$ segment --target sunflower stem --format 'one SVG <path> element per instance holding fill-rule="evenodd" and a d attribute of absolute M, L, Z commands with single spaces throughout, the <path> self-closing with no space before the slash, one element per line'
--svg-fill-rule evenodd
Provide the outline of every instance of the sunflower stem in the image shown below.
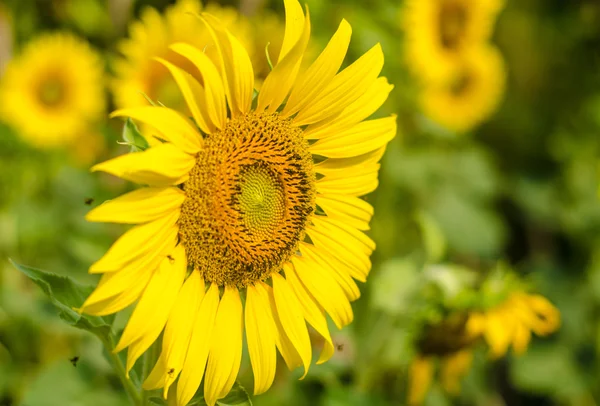
<path fill-rule="evenodd" d="M 126 372 L 125 367 L 120 359 L 117 354 L 113 353 L 114 346 L 114 341 L 112 336 L 107 339 L 101 339 L 102 342 L 108 354 L 114 369 L 131 401 L 134 406 L 138 406 L 142 405 L 142 399 L 141 395 L 134 384 L 127 376 Z"/>

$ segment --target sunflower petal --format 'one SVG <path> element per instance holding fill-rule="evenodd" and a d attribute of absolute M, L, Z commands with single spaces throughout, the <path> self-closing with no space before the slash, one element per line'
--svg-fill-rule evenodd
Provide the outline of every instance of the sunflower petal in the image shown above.
<path fill-rule="evenodd" d="M 369 222 L 373 214 L 373 207 L 362 198 L 340 194 L 328 194 L 324 195 L 320 194 L 316 198 L 316 204 L 324 210 L 328 217 L 338 219 L 360 230 L 369 230 Z"/>
<path fill-rule="evenodd" d="M 278 64 L 283 60 L 297 43 L 303 34 L 305 26 L 304 15 L 301 5 L 297 0 L 284 0 L 285 15 L 286 19 L 284 37 L 278 60 Z"/>
<path fill-rule="evenodd" d="M 254 87 L 254 75 L 251 61 L 249 56 L 241 43 L 224 28 L 222 23 L 215 17 L 207 13 L 202 13 L 202 19 L 205 23 L 212 37 L 216 44 L 221 61 L 220 65 L 221 71 L 221 75 L 225 84 L 225 90 L 230 108 L 234 117 L 240 114 L 247 113 L 250 109 Z"/>
<path fill-rule="evenodd" d="M 283 276 L 278 273 L 272 274 L 273 289 L 273 293 L 279 318 L 287 336 L 298 353 L 301 357 L 305 372 L 302 378 L 304 378 L 308 372 L 310 365 L 312 354 L 312 350 L 305 320 L 304 319 L 302 309 L 288 283 Z"/>
<path fill-rule="evenodd" d="M 409 375 L 408 405 L 413 406 L 422 404 L 428 392 L 434 373 L 434 365 L 430 357 L 416 357 L 412 362 L 410 366 Z"/>
<path fill-rule="evenodd" d="M 198 308 L 196 319 L 194 323 L 188 350 L 178 382 L 177 387 L 177 406 L 186 406 L 196 392 L 201 383 L 204 373 L 213 336 L 215 320 L 219 303 L 219 290 L 217 284 L 212 284 L 206 293 Z"/>
<path fill-rule="evenodd" d="M 209 406 L 214 406 L 216 400 L 226 396 L 231 389 L 238 374 L 242 355 L 243 315 L 242 303 L 237 288 L 226 286 L 216 317 L 213 337 L 209 353 L 204 390 L 205 400 Z"/>
<path fill-rule="evenodd" d="M 217 129 L 222 129 L 226 122 L 227 118 L 227 112 L 225 90 L 222 79 L 217 69 L 208 56 L 197 48 L 191 45 L 183 43 L 176 43 L 169 48 L 187 59 L 194 64 L 200 73 L 204 82 L 204 92 L 205 100 L 202 100 L 201 107 L 208 111 L 202 115 Z"/>
<path fill-rule="evenodd" d="M 155 186 L 163 186 L 176 185 L 182 183 L 187 179 L 189 172 L 195 164 L 195 158 L 189 155 L 170 143 L 163 143 L 150 148 L 142 152 L 135 152 L 120 156 L 96 165 L 92 167 L 92 171 L 102 171 L 133 182 Z"/>
<path fill-rule="evenodd" d="M 275 376 L 276 364 L 276 355 L 275 330 L 269 300 L 266 292 L 259 283 L 257 286 L 248 286 L 246 298 L 245 318 L 247 345 L 252 367 L 254 378 L 254 396 L 263 393 L 271 386 Z"/>
<path fill-rule="evenodd" d="M 320 272 L 315 262 L 304 257 L 296 256 L 292 256 L 292 262 L 299 278 L 306 287 L 313 295 L 317 301 L 325 310 L 330 316 L 339 329 L 353 321 L 353 314 L 351 306 L 343 290 L 331 275 Z"/>
<path fill-rule="evenodd" d="M 204 90 L 193 76 L 178 67 L 161 58 L 156 58 L 156 60 L 167 68 L 171 74 L 182 94 L 190 112 L 199 128 L 205 133 L 210 133 L 214 130 L 209 126 L 198 101 L 204 102 L 205 99 Z"/>
<path fill-rule="evenodd" d="M 288 95 L 295 81 L 299 71 L 305 49 L 308 43 L 311 28 L 308 10 L 305 19 L 303 16 L 304 28 L 302 34 L 298 40 L 288 53 L 280 61 L 267 76 L 261 88 L 258 98 L 257 111 L 262 111 L 267 109 L 267 112 L 272 113 L 276 111 Z"/>
<path fill-rule="evenodd" d="M 384 146 L 395 137 L 397 128 L 396 117 L 397 116 L 393 115 L 389 117 L 361 122 L 347 129 L 329 137 L 319 140 L 310 146 L 309 150 L 314 154 L 332 158 L 344 158 L 358 156 L 380 148 Z"/>
<path fill-rule="evenodd" d="M 342 20 L 338 29 L 324 50 L 315 61 L 299 79 L 293 89 L 282 113 L 282 117 L 286 118 L 304 108 L 316 98 L 321 91 L 323 91 L 329 82 L 335 75 L 338 71 L 343 61 L 347 51 L 352 31 L 351 27 L 346 20 Z"/>
<path fill-rule="evenodd" d="M 180 189 L 171 187 L 165 188 L 156 188 L 146 187 L 130 192 L 115 199 L 107 201 L 90 211 L 85 217 L 87 221 L 94 222 L 104 222 L 134 224 L 145 223 L 156 220 L 178 210 L 185 199 L 185 195 Z"/>
<path fill-rule="evenodd" d="M 283 265 L 285 273 L 286 279 L 294 292 L 303 310 L 304 317 L 309 324 L 322 336 L 325 341 L 317 364 L 323 363 L 330 359 L 334 352 L 334 347 L 328 327 L 324 311 L 317 303 L 313 296 L 306 288 L 299 279 L 293 266 L 290 262 Z"/>
<path fill-rule="evenodd" d="M 110 115 L 111 118 L 118 117 L 128 117 L 154 127 L 159 133 L 158 137 L 174 145 L 181 150 L 189 154 L 196 154 L 202 147 L 202 139 L 192 122 L 184 116 L 174 110 L 165 107 L 157 106 L 143 106 L 139 107 L 117 110 Z"/>
<path fill-rule="evenodd" d="M 106 254 L 91 266 L 89 272 L 94 273 L 114 272 L 129 266 L 136 266 L 139 264 L 155 263 L 156 256 L 160 254 L 165 243 L 169 241 L 176 236 L 177 232 L 176 223 L 179 217 L 180 211 L 176 210 L 168 215 L 145 224 L 133 227 L 121 236 L 109 249 Z"/>
<path fill-rule="evenodd" d="M 299 126 L 312 124 L 330 117 L 337 114 L 355 101 L 369 89 L 377 78 L 383 66 L 383 53 L 379 44 L 377 44 L 352 64 L 335 76 L 329 83 L 323 92 L 321 92 L 316 100 L 304 109 L 299 112 L 297 116 L 293 119 L 295 125 Z"/>
<path fill-rule="evenodd" d="M 375 250 L 376 246 L 374 241 L 362 232 L 352 227 L 341 221 L 325 216 L 313 216 L 312 221 L 315 227 L 330 235 L 335 239 L 342 241 L 346 244 L 353 250 L 355 249 L 368 255 L 369 255 Z"/>
<path fill-rule="evenodd" d="M 136 306 L 114 351 L 119 352 L 130 345 L 127 357 L 127 372 L 131 369 L 139 356 L 157 339 L 166 323 L 169 314 L 176 300 L 184 279 L 187 267 L 187 261 L 183 247 L 179 245 L 174 251 L 171 258 L 165 258 L 149 283 Z"/>

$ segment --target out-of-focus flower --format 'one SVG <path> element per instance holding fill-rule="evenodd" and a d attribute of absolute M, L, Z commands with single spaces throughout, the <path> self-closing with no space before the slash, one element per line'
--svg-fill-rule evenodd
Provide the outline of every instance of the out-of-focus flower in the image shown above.
<path fill-rule="evenodd" d="M 481 46 L 473 49 L 461 59 L 460 68 L 455 77 L 442 84 L 426 85 L 420 95 L 420 104 L 425 115 L 437 123 L 450 130 L 458 132 L 465 132 L 482 123 L 496 111 L 503 97 L 506 79 L 506 74 L 503 59 L 498 50 L 492 46 Z"/>
<path fill-rule="evenodd" d="M 365 233 L 374 209 L 359 197 L 377 189 L 379 161 L 396 131 L 396 116 L 367 120 L 384 103 L 393 87 L 380 75 L 384 57 L 379 43 L 339 73 L 351 39 L 351 26 L 344 20 L 322 53 L 306 70 L 301 69 L 311 30 L 310 19 L 297 0 L 285 0 L 286 25 L 280 53 L 256 96 L 252 61 L 241 42 L 227 30 L 228 25 L 207 12 L 200 16 L 213 42 L 214 60 L 204 52 L 205 44 L 177 43 L 168 48 L 189 66 L 188 72 L 164 58 L 158 60 L 172 76 L 188 107 L 180 110 L 159 106 L 136 107 L 117 111 L 112 116 L 128 117 L 147 126 L 162 142 L 145 149 L 98 164 L 94 168 L 147 186 L 94 208 L 86 218 L 91 221 L 137 224 L 116 241 L 104 256 L 90 267 L 90 272 L 103 274 L 98 286 L 83 305 L 82 311 L 98 315 L 115 313 L 138 301 L 115 351 L 128 348 L 127 371 L 164 331 L 161 356 L 143 386 L 147 389 L 164 388 L 164 395 L 177 379 L 176 404 L 186 405 L 204 380 L 204 400 L 211 406 L 231 390 L 240 369 L 244 329 L 257 395 L 271 387 L 275 374 L 277 348 L 290 369 L 303 366 L 306 375 L 313 357 L 307 321 L 326 342 L 317 363 L 326 362 L 335 352 L 326 320 L 327 313 L 339 329 L 354 319 L 350 303 L 361 295 L 355 280 L 366 281 L 375 244 Z"/>
<path fill-rule="evenodd" d="M 540 295 L 517 291 L 511 294 L 505 301 L 489 310 L 479 313 L 475 312 L 471 316 L 472 328 L 482 334 L 489 346 L 491 356 L 497 358 L 506 354 L 512 344 L 514 352 L 518 355 L 525 352 L 530 342 L 532 333 L 541 336 L 546 336 L 556 331 L 560 325 L 560 314 L 557 308 L 550 303 L 546 298 Z"/>
<path fill-rule="evenodd" d="M 84 132 L 103 115 L 105 104 L 103 62 L 97 53 L 83 40 L 67 33 L 54 33 L 42 35 L 28 44 L 21 54 L 10 61 L 0 84 L 0 115 L 3 120 L 15 127 L 22 136 L 31 143 L 39 147 L 50 147 L 71 145 Z"/>
<path fill-rule="evenodd" d="M 410 365 L 409 374 L 408 405 L 418 405 L 422 403 L 428 391 L 435 373 L 435 365 L 439 362 L 441 385 L 449 394 L 458 394 L 460 390 L 460 380 L 468 371 L 472 362 L 474 345 L 480 336 L 477 326 L 472 325 L 470 314 L 462 312 L 452 314 L 437 324 L 425 326 L 417 343 L 417 354 Z"/>
<path fill-rule="evenodd" d="M 155 59 L 161 58 L 179 67 L 191 71 L 194 65 L 169 48 L 173 43 L 186 43 L 204 51 L 215 62 L 217 51 L 209 32 L 198 17 L 202 10 L 208 12 L 219 18 L 223 23 L 240 41 L 246 50 L 255 55 L 251 23 L 233 8 L 210 5 L 203 9 L 199 0 L 179 0 L 176 4 L 167 8 L 163 17 L 155 8 L 148 7 L 143 10 L 139 21 L 132 22 L 129 29 L 130 37 L 120 42 L 118 48 L 122 55 L 114 63 L 115 77 L 111 85 L 117 107 L 123 108 L 147 105 L 147 97 L 175 109 L 185 109 L 185 103 L 174 80 L 166 67 Z M 260 57 L 264 57 L 264 50 Z"/>
<path fill-rule="evenodd" d="M 422 79 L 424 83 L 444 83 L 453 79 L 462 68 L 462 62 L 464 54 L 486 42 L 491 35 L 496 17 L 504 4 L 504 0 L 408 0 L 402 10 L 402 23 L 405 34 L 405 59 L 407 64 L 416 76 Z"/>

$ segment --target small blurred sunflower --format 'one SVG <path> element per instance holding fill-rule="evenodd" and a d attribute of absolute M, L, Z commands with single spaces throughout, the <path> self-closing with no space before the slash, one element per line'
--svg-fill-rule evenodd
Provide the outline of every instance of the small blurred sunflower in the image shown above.
<path fill-rule="evenodd" d="M 426 83 L 436 83 L 445 82 L 456 75 L 457 70 L 461 69 L 463 54 L 467 51 L 484 43 L 489 39 L 498 13 L 503 6 L 504 0 L 408 0 L 402 11 L 402 23 L 406 37 L 405 42 L 405 60 L 410 69 Z"/>
<path fill-rule="evenodd" d="M 133 22 L 129 28 L 130 37 L 120 42 L 117 47 L 122 55 L 114 63 L 115 77 L 112 82 L 112 89 L 117 107 L 124 108 L 147 105 L 146 97 L 173 108 L 180 109 L 185 108 L 185 103 L 174 80 L 165 66 L 155 59 L 160 58 L 188 71 L 194 67 L 190 62 L 169 48 L 173 43 L 185 43 L 206 51 L 213 61 L 216 60 L 216 52 L 209 32 L 203 25 L 198 17 L 203 8 L 199 0 L 179 0 L 176 4 L 167 8 L 163 17 L 155 8 L 148 7 L 143 10 L 139 21 Z M 245 49 L 254 54 L 251 38 L 252 30 L 249 22 L 233 8 L 210 5 L 203 10 L 219 18 L 241 42 Z"/>
<path fill-rule="evenodd" d="M 426 116 L 447 129 L 462 133 L 470 130 L 484 121 L 493 114 L 501 102 L 505 87 L 506 75 L 503 59 L 498 50 L 492 46 L 483 46 L 472 49 L 469 53 L 464 55 L 456 75 L 443 84 L 426 85 L 419 96 L 423 112 Z"/>
<path fill-rule="evenodd" d="M 482 334 L 489 346 L 491 356 L 497 358 L 507 354 L 511 344 L 516 355 L 523 354 L 527 349 L 533 333 L 539 336 L 546 336 L 558 330 L 560 323 L 560 312 L 544 297 L 538 294 L 529 294 L 522 291 L 516 291 L 509 295 L 505 301 L 485 312 L 474 312 L 471 316 L 472 329 Z"/>
<path fill-rule="evenodd" d="M 14 127 L 30 143 L 39 147 L 54 147 L 72 144 L 82 133 L 89 131 L 90 125 L 102 116 L 105 106 L 103 79 L 103 61 L 85 41 L 67 33 L 54 33 L 43 35 L 28 43 L 22 53 L 10 61 L 0 84 L 0 117 Z"/>
<path fill-rule="evenodd" d="M 82 306 L 84 312 L 99 315 L 115 313 L 138 301 L 115 351 L 128 348 L 127 369 L 163 334 L 161 355 L 143 386 L 147 389 L 164 388 L 165 396 L 176 379 L 175 403 L 186 405 L 204 380 L 204 399 L 211 406 L 231 390 L 240 369 L 244 329 L 254 378 L 254 394 L 262 393 L 272 385 L 275 374 L 277 348 L 290 369 L 303 366 L 306 375 L 313 355 L 307 323 L 325 340 L 318 364 L 326 361 L 335 352 L 326 320 L 327 313 L 339 329 L 354 319 L 350 303 L 361 295 L 355 280 L 365 281 L 371 267 L 370 256 L 376 245 L 365 233 L 374 209 L 359 197 L 377 188 L 378 162 L 396 131 L 396 116 L 366 120 L 383 104 L 392 88 L 381 74 L 383 55 L 379 43 L 339 73 L 351 38 L 351 27 L 344 19 L 324 50 L 306 70 L 301 68 L 311 31 L 310 19 L 296 0 L 285 0 L 286 26 L 280 54 L 255 98 L 253 63 L 241 42 L 227 30 L 227 25 L 207 12 L 200 15 L 214 44 L 216 61 L 203 52 L 205 47 L 177 42 L 168 49 L 192 66 L 188 72 L 163 58 L 159 60 L 175 79 L 193 119 L 182 112 L 160 106 L 146 106 L 116 111 L 113 116 L 129 117 L 148 126 L 161 142 L 147 149 L 100 163 L 93 168 L 148 186 L 100 205 L 88 214 L 87 220 L 132 224 L 138 224 L 119 238 L 102 258 L 91 266 L 90 272 L 103 274 L 98 286 Z"/>

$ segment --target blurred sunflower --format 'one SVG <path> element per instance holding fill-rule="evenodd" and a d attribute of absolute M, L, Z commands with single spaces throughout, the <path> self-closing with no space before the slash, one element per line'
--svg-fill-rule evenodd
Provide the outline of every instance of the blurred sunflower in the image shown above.
<path fill-rule="evenodd" d="M 504 0 L 407 0 L 406 4 L 402 11 L 402 24 L 406 35 L 405 46 L 405 56 L 406 62 L 410 69 L 426 83 L 435 83 L 444 82 L 453 77 L 461 67 L 463 54 L 473 47 L 477 47 L 486 42 L 491 35 L 496 17 L 504 4 Z"/>
<path fill-rule="evenodd" d="M 474 345 L 480 337 L 480 332 L 467 313 L 461 312 L 452 314 L 437 324 L 426 326 L 418 340 L 417 345 L 418 354 L 413 360 L 410 366 L 409 372 L 408 405 L 418 405 L 422 403 L 428 391 L 435 373 L 435 366 L 438 361 L 440 365 L 440 381 L 445 391 L 451 394 L 458 394 L 460 390 L 460 380 L 466 374 L 472 363 Z"/>
<path fill-rule="evenodd" d="M 465 55 L 461 63 L 461 68 L 454 77 L 443 84 L 425 86 L 420 95 L 420 101 L 424 114 L 437 123 L 450 130 L 458 132 L 466 132 L 483 122 L 495 112 L 501 102 L 505 87 L 506 75 L 503 59 L 499 51 L 494 46 L 483 46 L 473 49 Z"/>
<path fill-rule="evenodd" d="M 370 256 L 376 245 L 364 234 L 374 209 L 359 197 L 377 188 L 378 162 L 396 131 L 396 116 L 364 121 L 382 105 L 392 88 L 384 77 L 378 77 L 384 62 L 379 43 L 339 73 L 351 36 L 351 26 L 344 20 L 322 53 L 305 71 L 300 68 L 310 35 L 310 19 L 296 0 L 285 0 L 286 26 L 280 54 L 254 101 L 254 70 L 248 52 L 219 19 L 207 13 L 200 15 L 214 42 L 218 57 L 214 63 L 202 48 L 185 43 L 174 44 L 169 49 L 195 67 L 188 73 L 165 59 L 160 60 L 176 81 L 194 121 L 180 112 L 165 107 L 147 106 L 116 111 L 113 116 L 129 117 L 148 126 L 163 142 L 142 152 L 132 153 L 97 165 L 93 168 L 148 186 L 98 206 L 87 215 L 88 220 L 142 225 L 129 229 L 89 271 L 103 274 L 98 286 L 86 301 L 81 311 L 98 315 L 116 313 L 140 299 L 114 351 L 128 347 L 127 371 L 164 331 L 161 356 L 143 386 L 147 389 L 164 387 L 164 395 L 177 378 L 176 404 L 187 405 L 204 378 L 204 400 L 211 406 L 231 390 L 240 368 L 244 328 L 254 377 L 254 394 L 265 392 L 274 380 L 277 348 L 290 369 L 303 365 L 306 375 L 313 355 L 306 322 L 324 338 L 325 345 L 317 363 L 325 362 L 335 352 L 325 318 L 327 313 L 339 329 L 354 319 L 350 303 L 361 295 L 354 280 L 365 281 L 370 269 Z"/>
<path fill-rule="evenodd" d="M 209 45 L 213 42 L 209 32 L 204 27 L 198 17 L 203 8 L 199 0 L 179 0 L 176 4 L 167 8 L 163 17 L 155 8 L 148 7 L 143 10 L 139 21 L 133 22 L 129 29 L 130 37 L 120 42 L 117 47 L 123 55 L 114 62 L 115 77 L 111 84 L 117 107 L 123 108 L 147 105 L 146 97 L 173 108 L 180 109 L 185 108 L 185 103 L 167 68 L 155 59 L 161 58 L 183 69 L 191 70 L 193 66 L 190 62 L 169 48 L 173 43 L 185 43 L 206 51 L 214 62 L 216 58 L 216 49 Z M 233 8 L 208 5 L 205 11 L 217 16 L 239 39 L 246 50 L 253 51 L 251 38 L 252 30 L 249 22 Z M 260 55 L 264 57 L 264 52 Z"/>
<path fill-rule="evenodd" d="M 482 334 L 489 346 L 491 356 L 497 358 L 506 354 L 511 344 L 516 355 L 525 353 L 531 339 L 532 332 L 539 336 L 546 336 L 556 331 L 560 325 L 560 314 L 557 308 L 550 303 L 545 297 L 537 294 L 529 294 L 522 291 L 515 291 L 504 301 L 500 304 L 485 312 L 471 314 L 472 329 Z"/>
<path fill-rule="evenodd" d="M 53 33 L 42 35 L 28 44 L 20 55 L 8 63 L 0 87 L 0 115 L 3 120 L 15 127 L 26 140 L 39 147 L 52 147 L 72 144 L 82 132 L 86 132 L 91 124 L 103 115 L 105 105 L 103 81 L 103 62 L 85 41 L 67 33 Z"/>

